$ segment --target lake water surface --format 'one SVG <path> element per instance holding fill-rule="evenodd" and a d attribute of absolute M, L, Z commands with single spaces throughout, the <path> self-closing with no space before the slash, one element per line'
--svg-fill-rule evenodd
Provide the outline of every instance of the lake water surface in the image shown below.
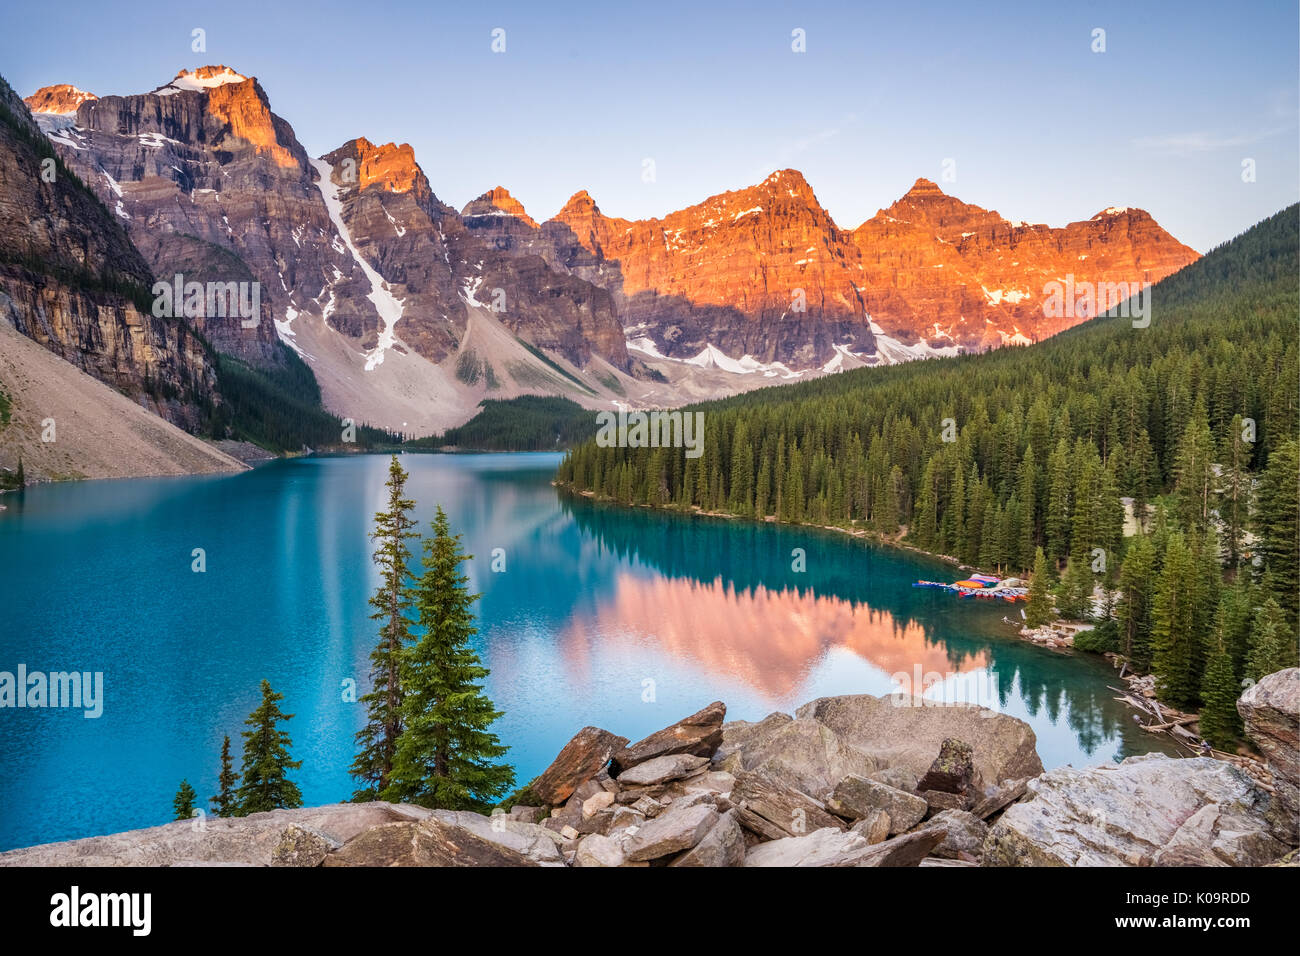
<path fill-rule="evenodd" d="M 1113 670 L 1098 658 L 1050 652 L 1019 641 L 1001 617 L 1019 614 L 1010 604 L 971 602 L 909 586 L 918 578 L 952 578 L 952 568 L 905 551 L 876 547 L 829 532 L 627 510 L 561 494 L 549 484 L 558 455 L 404 455 L 423 530 L 440 502 L 475 559 L 465 566 L 480 593 L 478 649 L 491 672 L 486 689 L 505 716 L 496 727 L 522 784 L 541 771 L 580 726 L 596 724 L 634 740 L 721 698 L 732 718 L 753 720 L 828 694 L 888 693 L 897 673 L 943 676 L 933 693 L 997 707 L 1032 724 L 1044 766 L 1092 764 L 1158 747 L 1112 699 Z M 183 777 L 205 798 L 214 793 L 221 739 L 230 734 L 237 764 L 244 719 L 257 704 L 263 676 L 285 695 L 300 788 L 308 805 L 348 798 L 354 734 L 365 720 L 360 704 L 344 701 L 344 683 L 353 678 L 363 693 L 376 632 L 366 600 L 377 584 L 367 533 L 385 497 L 386 456 L 281 460 L 235 476 L 83 482 L 39 486 L 0 501 L 0 671 L 103 671 L 105 701 L 98 720 L 75 710 L 0 709 L 0 849 L 153 825 L 171 820 L 171 800 Z M 207 571 L 192 571 L 195 548 L 203 548 Z M 491 571 L 494 548 L 505 560 L 505 572 Z"/>

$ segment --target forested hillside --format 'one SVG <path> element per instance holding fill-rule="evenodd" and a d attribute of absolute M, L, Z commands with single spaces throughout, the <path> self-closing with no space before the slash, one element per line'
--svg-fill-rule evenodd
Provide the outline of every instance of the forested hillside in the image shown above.
<path fill-rule="evenodd" d="M 1095 646 L 1112 647 L 1157 673 L 1162 698 L 1181 706 L 1205 705 L 1209 733 L 1226 742 L 1234 732 L 1237 682 L 1294 662 L 1300 568 L 1297 421 L 1300 403 L 1298 209 L 1293 205 L 1154 287 L 1149 327 L 1134 328 L 1132 319 L 1105 315 L 1036 345 L 880 369 L 866 369 L 693 407 L 705 412 L 705 454 L 694 460 L 675 449 L 578 446 L 557 473 L 561 482 L 625 503 L 703 510 L 872 530 L 987 569 L 1021 573 L 1038 566 L 1040 582 L 1060 576 L 1055 602 L 1066 617 L 1094 615 L 1089 596 L 1099 584 L 1106 598 Z M 1126 537 L 1123 498 L 1130 498 L 1142 532 Z"/>
<path fill-rule="evenodd" d="M 454 448 L 485 451 L 553 451 L 566 449 L 593 436 L 596 430 L 594 414 L 571 400 L 560 396 L 523 395 L 507 400 L 487 399 L 480 403 L 478 414 L 463 425 L 449 429 L 442 435 L 408 441 L 408 447 L 427 448 Z"/>

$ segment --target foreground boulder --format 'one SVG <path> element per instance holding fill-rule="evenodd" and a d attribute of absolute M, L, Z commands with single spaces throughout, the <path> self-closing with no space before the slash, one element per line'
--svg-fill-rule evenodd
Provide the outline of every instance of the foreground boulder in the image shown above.
<path fill-rule="evenodd" d="M 278 810 L 236 818 L 208 817 L 201 821 L 179 821 L 151 828 L 13 850 L 0 854 L 0 865 L 118 867 L 219 863 L 261 866 L 319 862 L 321 846 L 339 847 L 372 828 L 392 823 L 418 821 L 431 813 L 425 808 L 379 802 L 360 804 L 346 803 L 294 810 Z"/>
<path fill-rule="evenodd" d="M 773 714 L 761 722 L 740 727 L 729 723 L 724 729 L 724 747 L 730 745 L 731 761 L 725 765 L 735 770 L 758 771 L 820 799 L 828 795 L 838 782 L 851 773 L 864 776 L 880 769 L 877 761 L 857 748 L 848 745 L 832 730 L 823 723 L 809 719 L 791 719 L 786 715 Z"/>
<path fill-rule="evenodd" d="M 680 754 L 712 758 L 722 741 L 722 727 L 726 712 L 726 704 L 716 700 L 700 711 L 641 740 L 629 747 L 625 746 L 613 755 L 613 772 L 617 775 L 639 764 L 657 757 Z"/>
<path fill-rule="evenodd" d="M 474 830 L 443 821 L 434 816 L 417 822 L 389 823 L 367 830 L 324 859 L 323 865 L 329 867 L 363 866 L 368 867 L 525 867 L 540 865 L 515 849 L 484 837 Z"/>
<path fill-rule="evenodd" d="M 916 788 L 919 792 L 936 791 L 965 796 L 969 793 L 974 776 L 974 761 L 973 748 L 963 741 L 952 738 L 946 738 L 941 745 L 939 754 L 925 774 L 917 783 Z"/>
<path fill-rule="evenodd" d="M 828 828 L 843 830 L 847 829 L 843 821 L 828 813 L 824 805 L 810 796 L 764 774 L 742 771 L 736 778 L 730 799 L 737 809 L 739 822 L 747 829 L 765 839 L 779 839 L 787 837 L 800 837 L 819 829 Z"/>
<path fill-rule="evenodd" d="M 1265 865 L 1281 857 L 1288 848 L 1271 834 L 1268 816 L 1270 797 L 1247 775 L 1231 764 L 1210 758 L 1177 759 L 1154 753 L 1088 769 L 1058 768 L 1028 782 L 1026 800 L 1011 805 L 992 828 L 983 848 L 983 864 L 1013 866 L 1134 866 L 1157 865 L 1246 866 Z"/>
<path fill-rule="evenodd" d="M 691 775 L 709 766 L 709 758 L 687 754 L 672 754 L 653 758 L 637 764 L 621 773 L 617 778 L 620 787 L 647 786 L 671 782 Z"/>
<path fill-rule="evenodd" d="M 526 788 L 540 802 L 550 806 L 557 806 L 566 802 L 579 785 L 592 778 L 609 763 L 614 754 L 627 745 L 628 739 L 596 727 L 588 726 L 579 731 L 565 746 L 549 767 Z"/>
<path fill-rule="evenodd" d="M 873 780 L 851 774 L 838 784 L 827 802 L 827 808 L 838 815 L 855 821 L 867 818 L 879 810 L 887 813 L 890 821 L 890 833 L 904 832 L 922 821 L 929 808 L 927 802 L 920 797 L 888 786 Z"/>
<path fill-rule="evenodd" d="M 650 861 L 694 848 L 718 822 L 719 814 L 714 806 L 706 804 L 697 804 L 682 809 L 672 808 L 640 827 L 630 837 L 625 844 L 626 856 L 629 861 Z"/>
<path fill-rule="evenodd" d="M 1300 813 L 1300 668 L 1289 668 L 1266 676 L 1243 693 L 1237 704 L 1237 709 L 1244 722 L 1245 731 L 1264 755 L 1273 777 L 1273 785 L 1282 811 L 1290 817 L 1293 828 Z"/>
<path fill-rule="evenodd" d="M 832 829 L 820 829 L 802 838 L 789 838 L 763 843 L 751 848 L 744 860 L 745 867 L 915 867 L 945 838 L 942 830 L 915 833 L 872 845 L 864 835 L 855 832 Z"/>
<path fill-rule="evenodd" d="M 942 829 L 946 835 L 943 841 L 932 852 L 933 857 L 974 862 L 980 858 L 990 828 L 981 819 L 971 813 L 958 810 L 945 810 L 926 820 L 919 830 Z"/>
<path fill-rule="evenodd" d="M 964 704 L 916 704 L 917 699 L 898 695 L 876 697 L 869 695 L 850 695 L 815 699 L 796 710 L 797 717 L 815 719 L 835 731 L 843 742 L 875 758 L 882 766 L 904 767 L 921 778 L 928 772 L 945 739 L 954 738 L 969 744 L 973 755 L 974 777 L 970 784 L 980 791 L 1010 779 L 1035 777 L 1044 771 L 1036 750 L 1036 736 L 1026 722 L 979 706 Z"/>

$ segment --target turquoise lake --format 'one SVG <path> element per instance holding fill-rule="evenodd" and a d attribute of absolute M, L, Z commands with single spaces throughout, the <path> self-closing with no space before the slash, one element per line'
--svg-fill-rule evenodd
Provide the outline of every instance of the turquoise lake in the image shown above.
<path fill-rule="evenodd" d="M 465 565 L 480 599 L 478 649 L 491 673 L 486 690 L 505 715 L 496 727 L 522 784 L 541 771 L 576 730 L 593 723 L 635 740 L 719 698 L 732 718 L 753 720 L 828 694 L 889 693 L 896 673 L 941 677 L 932 694 L 995 706 L 1032 724 L 1045 767 L 1093 764 L 1159 747 L 1112 698 L 1113 670 L 1101 659 L 1040 649 L 1018 640 L 1002 616 L 1019 614 L 1010 604 L 960 601 L 946 593 L 910 587 L 919 578 L 951 580 L 954 569 L 909 552 L 872 546 L 833 532 L 633 511 L 568 496 L 549 485 L 558 455 L 403 455 L 423 531 L 439 502 L 475 559 Z M 171 801 L 183 777 L 205 798 L 214 793 L 221 739 L 230 734 L 238 766 L 239 734 L 265 677 L 285 696 L 299 784 L 308 805 L 346 799 L 361 705 L 344 700 L 347 680 L 366 690 L 369 654 L 377 633 L 366 602 L 377 582 L 367 535 L 385 496 L 386 456 L 279 460 L 235 476 L 83 482 L 38 486 L 0 501 L 0 671 L 101 671 L 104 676 L 103 714 L 94 720 L 73 709 L 0 709 L 0 849 L 155 825 L 171 820 Z M 191 570 L 195 548 L 204 549 L 206 571 Z M 504 559 L 504 572 L 492 571 L 494 548 Z"/>

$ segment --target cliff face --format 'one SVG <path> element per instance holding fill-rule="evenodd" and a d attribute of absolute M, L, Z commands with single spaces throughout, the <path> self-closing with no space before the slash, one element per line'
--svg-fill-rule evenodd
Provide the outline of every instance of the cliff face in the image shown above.
<path fill-rule="evenodd" d="M 581 369 L 597 354 L 622 370 L 629 366 L 625 342 L 610 292 L 552 266 L 538 254 L 522 254 L 510 244 L 516 229 L 527 233 L 537 228 L 518 202 L 501 188 L 470 203 L 461 214 L 438 200 L 408 145 L 377 146 L 359 137 L 322 158 L 329 164 L 331 183 L 339 189 L 342 219 L 356 247 L 402 301 L 401 339 L 431 361 L 440 362 L 456 350 L 467 329 L 467 307 L 487 307 L 508 331 L 537 347 L 557 352 Z"/>
<path fill-rule="evenodd" d="M 908 344 L 924 341 L 934 347 L 984 348 L 1010 342 L 1027 342 L 1081 321 L 1084 315 L 1052 319 L 1043 315 L 1044 284 L 1073 275 L 1078 282 L 1154 282 L 1198 258 L 1197 253 L 1173 239 L 1142 210 L 1110 209 L 1089 220 L 1058 229 L 1007 222 L 997 214 L 946 195 L 932 182 L 921 179 L 897 202 L 851 232 L 838 228 L 797 170 L 781 170 L 755 187 L 719 195 L 663 218 L 632 222 L 603 215 L 586 191 L 576 194 L 547 227 L 562 223 L 577 244 L 610 267 L 604 280 L 616 293 L 626 322 L 671 357 L 689 358 L 711 343 L 734 357 L 743 354 L 803 367 L 823 362 L 838 344 L 869 360 L 877 351 L 867 316 L 892 337 Z"/>
<path fill-rule="evenodd" d="M 53 153 L 23 102 L 0 80 L 0 306 L 0 319 L 62 358 L 171 421 L 186 427 L 198 425 L 198 401 L 215 390 L 215 376 L 205 349 L 182 321 L 155 317 L 149 311 L 152 272 L 117 221 L 87 188 L 54 164 Z"/>
<path fill-rule="evenodd" d="M 409 146 L 353 139 L 321 159 L 309 158 L 258 82 L 222 65 L 186 71 L 148 94 L 97 98 L 70 87 L 45 88 L 30 98 L 52 143 L 126 227 L 153 275 L 202 282 L 258 282 L 261 320 L 246 328 L 241 316 L 192 319 L 217 348 L 260 365 L 280 360 L 280 339 L 298 349 L 316 373 L 333 411 L 374 421 L 398 399 L 408 404 L 389 426 L 408 428 L 412 402 L 447 401 L 463 375 L 475 315 L 506 336 L 551 353 L 581 371 L 600 360 L 579 390 L 591 395 L 613 370 L 670 386 L 644 399 L 670 403 L 747 388 L 741 378 L 789 379 L 842 369 L 1036 340 L 1089 316 L 1045 314 L 1048 282 L 1151 283 L 1197 258 L 1139 209 L 1111 209 L 1060 229 L 1008 222 L 995 212 L 962 202 L 925 179 L 854 231 L 838 227 L 798 170 L 780 170 L 752 187 L 720 194 L 659 219 L 632 221 L 606 216 L 587 192 L 578 192 L 553 219 L 539 224 L 507 189 L 497 186 L 457 211 L 438 199 Z M 539 369 L 533 368 L 514 383 L 527 390 Z"/>
<path fill-rule="evenodd" d="M 984 349 L 1011 341 L 1022 343 L 1051 335 L 1090 316 L 1048 317 L 1044 310 L 1044 286 L 1073 276 L 1075 282 L 1153 283 L 1199 258 L 1198 253 L 1176 241 L 1143 210 L 1110 208 L 1089 219 L 1060 228 L 1009 222 L 996 213 L 946 195 L 933 183 L 922 178 L 899 200 L 857 228 L 852 234 L 863 268 L 864 299 L 877 322 L 906 342 L 922 338 Z"/>
<path fill-rule="evenodd" d="M 279 351 L 273 317 L 282 315 L 292 297 L 310 303 L 336 269 L 343 279 L 336 283 L 340 326 L 356 337 L 373 336 L 377 324 L 373 309 L 363 302 L 367 288 L 350 261 L 333 246 L 333 231 L 306 155 L 287 123 L 272 113 L 261 85 L 222 66 L 180 72 L 172 82 L 144 95 L 108 96 L 80 104 L 73 124 L 50 132 L 63 157 L 115 212 L 156 275 L 169 280 L 179 271 L 187 281 L 258 281 L 261 314 L 250 328 L 237 316 L 208 316 L 191 319 L 219 350 L 261 365 L 274 362 Z"/>

